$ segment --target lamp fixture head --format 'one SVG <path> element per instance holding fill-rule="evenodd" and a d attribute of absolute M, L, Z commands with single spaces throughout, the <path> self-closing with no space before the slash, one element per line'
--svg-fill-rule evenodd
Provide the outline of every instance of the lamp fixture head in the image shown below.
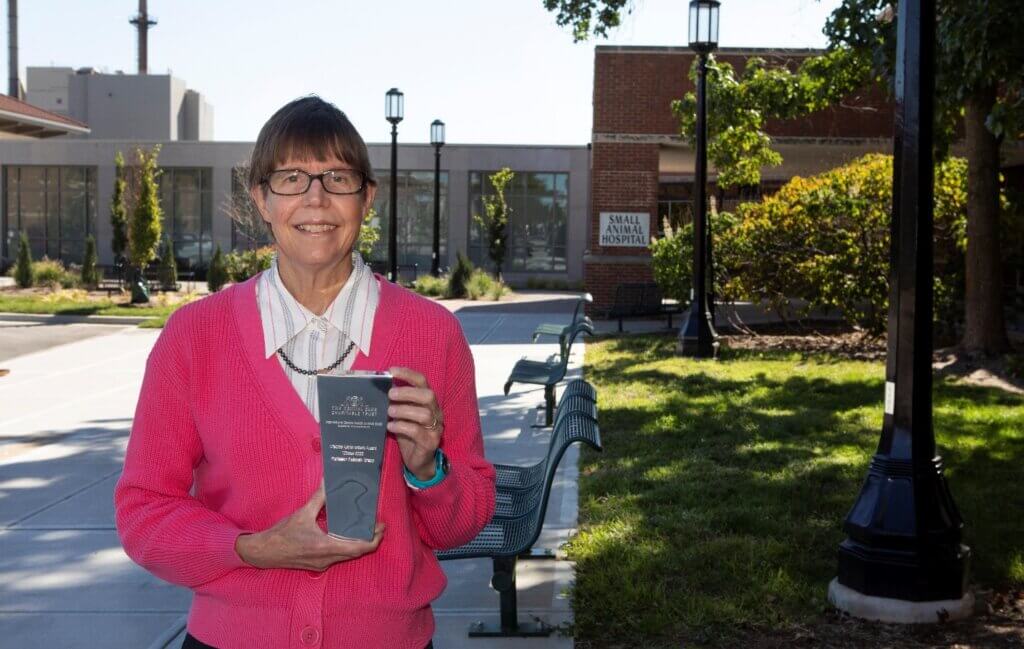
<path fill-rule="evenodd" d="M 718 42 L 719 14 L 720 0 L 692 0 L 689 4 L 689 46 L 699 52 L 709 52 L 717 48 Z"/>
<path fill-rule="evenodd" d="M 443 146 L 445 143 L 445 126 L 444 122 L 436 118 L 431 124 L 430 129 L 430 138 L 431 144 L 437 147 Z"/>
<path fill-rule="evenodd" d="M 393 124 L 401 122 L 404 116 L 404 94 L 396 88 L 392 88 L 386 93 L 385 112 L 386 119 Z"/>

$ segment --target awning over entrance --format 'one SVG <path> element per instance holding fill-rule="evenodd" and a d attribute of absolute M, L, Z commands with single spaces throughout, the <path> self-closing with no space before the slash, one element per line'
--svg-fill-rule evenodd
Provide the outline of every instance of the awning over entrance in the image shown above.
<path fill-rule="evenodd" d="M 6 95 L 0 95 L 0 133 L 8 133 L 16 135 L 38 138 L 46 138 L 63 135 L 74 134 L 88 134 L 90 130 L 88 125 L 73 119 L 40 108 Z"/>

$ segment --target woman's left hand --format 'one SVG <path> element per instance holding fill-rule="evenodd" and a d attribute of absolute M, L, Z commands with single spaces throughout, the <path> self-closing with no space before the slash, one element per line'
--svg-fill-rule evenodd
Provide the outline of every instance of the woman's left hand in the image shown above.
<path fill-rule="evenodd" d="M 409 384 L 401 387 L 392 387 L 388 395 L 390 400 L 388 430 L 395 434 L 405 466 L 418 479 L 426 481 L 435 476 L 435 452 L 438 447 L 443 427 L 443 414 L 424 375 L 408 368 L 393 367 L 389 369 L 393 377 Z"/>

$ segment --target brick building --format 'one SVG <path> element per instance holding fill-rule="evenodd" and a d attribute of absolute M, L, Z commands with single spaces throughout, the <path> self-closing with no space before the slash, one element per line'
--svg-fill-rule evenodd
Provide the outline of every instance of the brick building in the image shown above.
<path fill-rule="evenodd" d="M 585 285 L 594 297 L 594 311 L 609 307 L 618 283 L 653 280 L 650 253 L 639 237 L 624 240 L 610 235 L 608 224 L 615 214 L 628 214 L 632 223 L 647 221 L 650 234 L 656 234 L 665 216 L 685 223 L 693 212 L 694 150 L 679 136 L 679 124 L 669 106 L 695 88 L 688 75 L 696 54 L 688 48 L 598 46 L 595 52 L 591 170 L 591 200 L 584 265 Z M 793 176 L 814 174 L 835 167 L 869 152 L 892 152 L 893 110 L 882 88 L 870 88 L 847 99 L 842 106 L 823 110 L 801 119 L 769 122 L 766 129 L 784 160 L 781 166 L 763 170 L 760 186 L 722 191 L 716 185 L 715 169 L 708 166 L 709 196 L 715 197 L 719 205 L 728 210 L 738 199 L 751 199 L 772 192 Z M 740 70 L 750 57 L 759 56 L 771 66 L 796 64 L 821 50 L 796 49 L 721 48 L 714 56 Z M 1024 168 L 1024 148 L 1004 145 L 1004 170 L 1008 178 Z"/>

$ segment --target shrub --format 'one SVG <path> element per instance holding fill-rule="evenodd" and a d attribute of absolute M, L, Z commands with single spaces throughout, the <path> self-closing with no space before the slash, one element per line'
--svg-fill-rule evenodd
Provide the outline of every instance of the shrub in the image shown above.
<path fill-rule="evenodd" d="M 14 269 L 14 275 L 17 286 L 24 288 L 32 286 L 34 278 L 33 265 L 30 246 L 26 234 L 22 231 L 19 236 L 19 248 L 17 256 L 17 260 Z"/>
<path fill-rule="evenodd" d="M 447 292 L 447 296 L 453 298 L 462 298 L 467 296 L 467 284 L 473 272 L 474 267 L 471 261 L 460 251 L 457 254 L 457 262 L 449 277 Z"/>
<path fill-rule="evenodd" d="M 178 283 L 177 268 L 172 242 L 169 237 L 165 237 L 158 270 L 158 278 L 162 287 L 167 288 L 172 288 L 176 287 Z"/>
<path fill-rule="evenodd" d="M 412 289 L 419 294 L 430 297 L 442 297 L 446 295 L 449 281 L 447 276 L 434 277 L 428 274 L 417 278 L 412 285 Z"/>
<path fill-rule="evenodd" d="M 207 273 L 207 282 L 208 288 L 211 293 L 219 290 L 226 284 L 229 279 L 224 262 L 224 258 L 220 246 L 217 245 Z"/>
<path fill-rule="evenodd" d="M 79 282 L 78 278 L 72 273 L 68 272 L 59 260 L 52 260 L 44 256 L 40 261 L 32 263 L 33 284 L 38 285 L 56 287 L 71 288 L 75 287 Z"/>
<path fill-rule="evenodd" d="M 508 287 L 501 280 L 495 280 L 491 288 L 486 295 L 493 301 L 499 301 L 504 294 L 508 291 Z"/>
<path fill-rule="evenodd" d="M 227 274 L 234 283 L 242 282 L 264 270 L 269 269 L 272 263 L 275 250 L 274 246 L 265 246 L 254 250 L 243 250 L 233 251 L 224 255 L 224 263 Z"/>
<path fill-rule="evenodd" d="M 471 274 L 466 284 L 466 291 L 467 297 L 471 300 L 477 300 L 482 298 L 487 295 L 493 288 L 495 281 L 487 272 L 482 269 L 475 269 Z"/>
<path fill-rule="evenodd" d="M 892 196 L 892 156 L 871 153 L 846 165 L 809 178 L 795 177 L 773 195 L 759 202 L 740 204 L 736 214 L 738 221 L 722 238 L 721 251 L 727 265 L 737 269 L 729 274 L 727 290 L 753 301 L 765 300 L 785 318 L 789 310 L 788 298 L 806 298 L 808 308 L 837 308 L 848 322 L 875 334 L 884 332 L 888 308 L 890 235 Z M 963 159 L 951 158 L 936 167 L 935 206 L 936 314 L 949 312 L 948 301 L 962 293 L 964 231 L 966 220 L 966 164 Z"/>
<path fill-rule="evenodd" d="M 92 288 L 98 286 L 100 279 L 100 274 L 97 265 L 97 254 L 95 238 L 91 235 L 86 238 L 85 245 L 85 250 L 83 264 L 81 270 L 81 280 L 83 285 Z"/>
<path fill-rule="evenodd" d="M 693 278 L 693 247 L 694 223 L 687 223 L 675 228 L 667 221 L 663 224 L 664 236 L 660 238 L 653 238 L 650 246 L 655 280 L 660 286 L 665 297 L 675 299 L 684 304 L 690 303 Z M 708 269 L 713 275 L 716 300 L 731 299 L 727 279 L 735 270 L 737 256 L 729 232 L 736 224 L 736 216 L 727 212 L 718 212 L 713 209 L 709 212 L 708 223 L 711 230 L 714 250 L 712 256 L 713 266 Z"/>

